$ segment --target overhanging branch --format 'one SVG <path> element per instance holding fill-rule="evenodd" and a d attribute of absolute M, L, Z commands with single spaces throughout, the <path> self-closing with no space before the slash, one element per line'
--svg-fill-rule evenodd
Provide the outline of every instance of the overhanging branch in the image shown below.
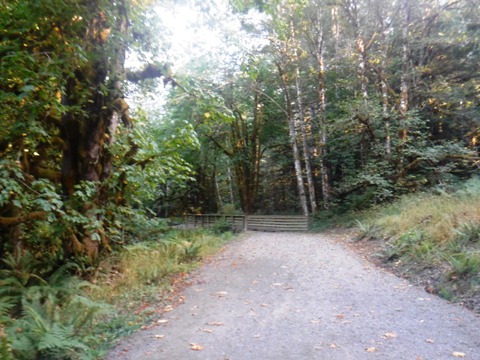
<path fill-rule="evenodd" d="M 170 83 L 174 86 L 178 85 L 169 74 L 168 68 L 166 65 L 154 64 L 148 64 L 143 70 L 135 71 L 127 71 L 126 75 L 126 79 L 131 82 L 136 83 L 147 79 L 151 79 L 163 77 L 164 85 Z"/>
<path fill-rule="evenodd" d="M 8 227 L 17 225 L 33 220 L 44 220 L 46 217 L 46 213 L 42 211 L 36 211 L 38 212 L 33 212 L 24 216 L 12 217 L 0 217 L 0 227 Z"/>

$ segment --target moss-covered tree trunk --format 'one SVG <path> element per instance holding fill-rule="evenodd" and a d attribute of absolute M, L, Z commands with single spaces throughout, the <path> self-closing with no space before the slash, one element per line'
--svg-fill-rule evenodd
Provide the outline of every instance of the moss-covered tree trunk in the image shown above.
<path fill-rule="evenodd" d="M 85 39 L 87 52 L 90 60 L 76 70 L 73 76 L 68 78 L 62 100 L 63 104 L 70 110 L 62 118 L 61 133 L 64 143 L 63 156 L 61 170 L 62 174 L 61 179 L 64 192 L 67 198 L 73 194 L 77 185 L 84 181 L 97 182 L 96 193 L 91 202 L 83 204 L 83 213 L 89 216 L 95 217 L 94 221 L 101 225 L 93 232 L 84 228 L 73 229 L 65 240 L 66 253 L 83 253 L 92 259 L 96 257 L 102 246 L 108 248 L 109 244 L 102 231 L 103 220 L 98 209 L 106 200 L 107 193 L 102 190 L 102 183 L 110 178 L 112 171 L 112 157 L 109 151 L 109 146 L 113 141 L 121 118 L 128 125 L 128 107 L 122 98 L 121 82 L 124 78 L 125 42 L 121 39 L 127 38 L 128 22 L 124 1 L 119 1 L 115 7 L 116 13 L 109 22 L 98 3 L 92 4 L 92 11 L 98 12 L 86 28 Z M 117 37 L 113 42 L 109 38 L 112 33 Z"/>

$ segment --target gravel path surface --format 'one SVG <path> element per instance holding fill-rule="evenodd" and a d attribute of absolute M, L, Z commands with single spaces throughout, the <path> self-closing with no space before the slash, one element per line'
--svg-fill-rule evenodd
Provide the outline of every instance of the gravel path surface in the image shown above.
<path fill-rule="evenodd" d="M 463 358 L 480 360 L 480 317 L 462 307 L 450 304 L 367 262 L 329 236 L 320 234 L 249 233 L 241 239 L 227 245 L 225 250 L 209 261 L 194 274 L 193 285 L 185 291 L 185 302 L 163 316 L 158 325 L 148 330 L 140 331 L 119 344 L 106 359 L 133 360 L 185 360 L 189 359 L 230 360 L 391 359 L 433 360 Z"/>

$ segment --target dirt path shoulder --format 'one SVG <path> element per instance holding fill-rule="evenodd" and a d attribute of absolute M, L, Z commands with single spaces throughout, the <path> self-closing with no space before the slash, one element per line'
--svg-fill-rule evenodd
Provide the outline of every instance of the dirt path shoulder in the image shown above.
<path fill-rule="evenodd" d="M 154 328 L 138 332 L 119 344 L 106 359 L 133 360 L 187 359 L 234 360 L 387 359 L 433 360 L 463 358 L 480 360 L 480 317 L 462 307 L 450 304 L 376 267 L 327 235 L 323 234 L 250 233 L 244 237 L 227 245 L 225 249 L 199 269 L 193 276 L 193 285 L 185 291 L 185 302 L 164 316 Z"/>

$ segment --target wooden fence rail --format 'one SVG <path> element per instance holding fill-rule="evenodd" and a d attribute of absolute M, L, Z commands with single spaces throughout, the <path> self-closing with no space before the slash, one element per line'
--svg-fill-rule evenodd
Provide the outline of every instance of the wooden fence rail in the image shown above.
<path fill-rule="evenodd" d="M 229 215 L 207 214 L 205 215 L 187 215 L 185 219 L 185 224 L 189 227 L 198 228 L 209 227 L 219 221 L 227 221 L 235 231 L 244 231 L 248 230 L 253 231 L 284 232 L 304 232 L 309 230 L 309 220 L 308 216 L 299 216 L 301 215 L 289 216 L 263 215 Z"/>

